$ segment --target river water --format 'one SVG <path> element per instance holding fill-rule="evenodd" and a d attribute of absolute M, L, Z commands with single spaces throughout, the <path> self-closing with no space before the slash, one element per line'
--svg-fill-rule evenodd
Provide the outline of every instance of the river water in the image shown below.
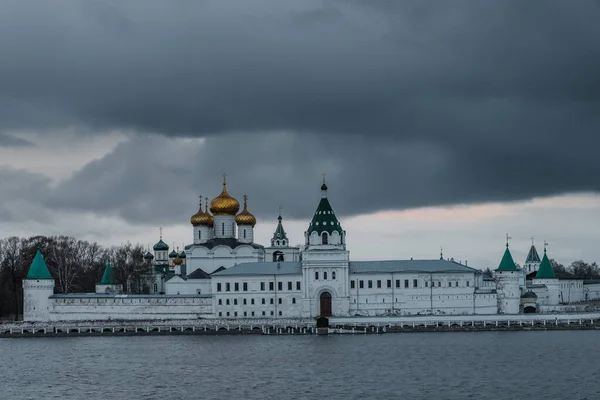
<path fill-rule="evenodd" d="M 0 339 L 0 399 L 317 399 L 546 399 L 600 399 L 599 331 L 562 331 L 555 332 L 415 333 L 375 335 L 315 336 L 184 336 Z"/>

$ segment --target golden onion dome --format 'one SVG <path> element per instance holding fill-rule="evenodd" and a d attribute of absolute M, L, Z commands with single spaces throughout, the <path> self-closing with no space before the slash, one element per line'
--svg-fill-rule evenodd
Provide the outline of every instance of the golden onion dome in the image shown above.
<path fill-rule="evenodd" d="M 211 222 L 212 216 L 211 216 L 206 212 L 202 210 L 201 197 L 200 199 L 200 203 L 198 212 L 191 217 L 190 221 L 193 226 L 209 226 Z"/>
<path fill-rule="evenodd" d="M 225 179 L 226 175 L 224 175 L 223 188 L 221 194 L 211 201 L 210 208 L 211 213 L 217 216 L 235 216 L 239 210 L 240 206 L 238 201 L 234 198 L 229 195 L 226 189 L 226 181 Z"/>
<path fill-rule="evenodd" d="M 173 259 L 173 264 L 176 265 L 181 265 L 183 262 L 182 257 L 181 259 L 179 255 L 178 254 L 174 260 Z"/>
<path fill-rule="evenodd" d="M 238 225 L 252 225 L 252 226 L 256 225 L 256 219 L 253 214 L 250 213 L 247 209 L 247 197 L 248 196 L 244 195 L 244 207 L 242 212 L 241 213 L 237 215 L 235 220 Z"/>

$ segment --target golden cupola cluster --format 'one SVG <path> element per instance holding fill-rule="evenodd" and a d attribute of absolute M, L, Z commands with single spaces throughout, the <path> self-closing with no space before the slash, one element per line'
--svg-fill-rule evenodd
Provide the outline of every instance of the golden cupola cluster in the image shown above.
<path fill-rule="evenodd" d="M 254 215 L 250 213 L 247 209 L 247 197 L 248 196 L 244 195 L 244 207 L 241 213 L 237 215 L 235 220 L 238 225 L 252 225 L 252 226 L 256 225 L 256 219 Z"/>
<path fill-rule="evenodd" d="M 211 213 L 216 216 L 234 216 L 238 213 L 240 206 L 239 202 L 234 198 L 228 194 L 226 187 L 226 175 L 224 175 L 223 188 L 221 194 L 211 201 L 210 208 Z"/>
<path fill-rule="evenodd" d="M 206 209 L 204 211 L 202 208 L 202 199 L 200 196 L 200 201 L 199 208 L 198 212 L 191 217 L 190 221 L 193 226 L 211 226 L 214 224 L 214 220 L 213 216 L 208 213 Z"/>

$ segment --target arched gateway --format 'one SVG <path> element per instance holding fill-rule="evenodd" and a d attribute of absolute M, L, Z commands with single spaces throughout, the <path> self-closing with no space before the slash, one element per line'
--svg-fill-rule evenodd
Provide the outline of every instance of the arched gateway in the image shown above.
<path fill-rule="evenodd" d="M 327 317 L 332 315 L 332 297 L 330 293 L 328 292 L 323 292 L 320 296 L 320 316 L 323 317 Z"/>

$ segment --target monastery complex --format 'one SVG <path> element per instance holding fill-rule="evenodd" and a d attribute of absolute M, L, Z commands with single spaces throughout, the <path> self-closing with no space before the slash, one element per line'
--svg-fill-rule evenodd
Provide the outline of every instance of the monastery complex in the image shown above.
<path fill-rule="evenodd" d="M 302 319 L 322 317 L 445 315 L 481 315 L 583 311 L 587 302 L 600 299 L 600 282 L 561 278 L 555 274 L 545 249 L 541 258 L 533 243 L 522 268 L 516 267 L 507 243 L 498 267 L 492 275 L 450 259 L 406 260 L 374 261 L 351 261 L 346 244 L 346 234 L 328 199 L 328 187 L 323 179 L 320 200 L 304 235 L 304 246 L 296 247 L 291 245 L 280 214 L 270 243 L 266 246 L 253 242 L 256 219 L 248 209 L 245 195 L 242 212 L 239 202 L 228 194 L 225 179 L 221 193 L 208 204 L 208 199 L 191 218 L 193 240 L 180 251 L 170 248 L 161 238 L 144 257 L 153 272 L 148 278 L 149 295 L 123 294 L 123 286 L 115 284 L 111 264 L 107 265 L 95 293 L 54 294 L 54 281 L 39 249 L 23 282 L 25 321 L 167 320 L 174 319 Z"/>

